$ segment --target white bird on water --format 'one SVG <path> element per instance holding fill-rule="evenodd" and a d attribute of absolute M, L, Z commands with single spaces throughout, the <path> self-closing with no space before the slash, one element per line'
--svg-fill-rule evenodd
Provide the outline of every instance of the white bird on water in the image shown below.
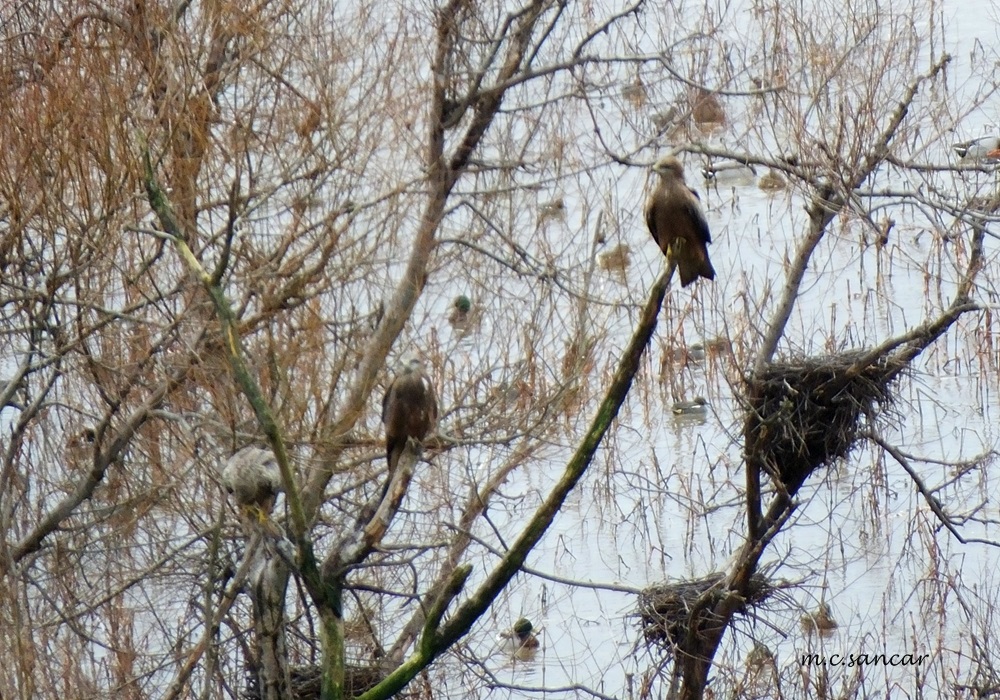
<path fill-rule="evenodd" d="M 1000 137 L 996 136 L 987 136 L 955 144 L 954 143 L 953 148 L 960 158 L 967 160 L 992 160 L 1000 158 Z"/>

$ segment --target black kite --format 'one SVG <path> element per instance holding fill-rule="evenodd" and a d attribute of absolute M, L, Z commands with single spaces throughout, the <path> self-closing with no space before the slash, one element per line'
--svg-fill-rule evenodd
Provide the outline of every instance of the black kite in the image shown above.
<path fill-rule="evenodd" d="M 715 273 L 708 255 L 707 246 L 711 241 L 710 232 L 696 192 L 685 184 L 682 164 L 675 156 L 668 156 L 657 161 L 652 170 L 659 176 L 659 182 L 649 197 L 645 211 L 646 222 L 653 238 L 667 258 L 676 263 L 683 287 L 688 286 L 700 276 L 710 280 L 714 279 Z"/>
<path fill-rule="evenodd" d="M 387 390 L 383 399 L 382 420 L 385 426 L 386 436 L 386 452 L 389 469 L 389 479 L 394 474 L 396 466 L 408 439 L 412 437 L 421 442 L 436 426 L 438 410 L 434 389 L 423 370 L 419 359 L 411 359 L 395 378 Z"/>

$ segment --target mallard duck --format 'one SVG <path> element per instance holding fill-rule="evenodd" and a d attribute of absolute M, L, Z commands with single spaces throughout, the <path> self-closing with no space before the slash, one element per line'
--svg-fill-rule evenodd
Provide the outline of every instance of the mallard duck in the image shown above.
<path fill-rule="evenodd" d="M 516 657 L 522 659 L 531 658 L 541 645 L 533 631 L 535 626 L 526 618 L 521 618 L 516 621 L 511 629 L 500 634 L 505 649 Z"/>
<path fill-rule="evenodd" d="M 722 185 L 752 185 L 756 180 L 756 171 L 753 166 L 738 162 L 725 162 L 714 164 L 703 167 L 701 171 L 704 179 L 709 182 L 713 183 L 717 186 Z"/>
<path fill-rule="evenodd" d="M 804 629 L 808 632 L 816 631 L 821 634 L 828 634 L 839 626 L 833 617 L 830 606 L 826 602 L 822 602 L 814 612 L 804 614 L 801 618 L 801 623 Z"/>
<path fill-rule="evenodd" d="M 775 192 L 785 189 L 787 185 L 785 178 L 781 173 L 774 169 L 770 169 L 762 176 L 758 182 L 759 189 L 766 192 Z"/>
<path fill-rule="evenodd" d="M 953 145 L 953 150 L 963 159 L 973 160 L 992 159 L 997 158 L 990 153 L 1000 150 L 1000 137 L 994 136 L 989 136 L 958 143 Z"/>
<path fill-rule="evenodd" d="M 464 330 L 468 328 L 472 320 L 473 313 L 471 300 L 466 295 L 460 295 L 454 298 L 449 314 L 448 320 L 451 325 L 458 330 Z"/>
<path fill-rule="evenodd" d="M 600 268 L 606 271 L 623 271 L 630 265 L 630 249 L 628 245 L 623 242 L 605 251 L 602 252 L 597 255 L 597 261 Z"/>
<path fill-rule="evenodd" d="M 675 346 L 672 352 L 672 358 L 674 362 L 681 363 L 690 361 L 697 362 L 702 362 L 706 357 L 706 347 L 701 343 L 695 343 L 689 346 Z"/>
<path fill-rule="evenodd" d="M 713 129 L 722 127 L 726 122 L 725 111 L 717 96 L 707 90 L 699 88 L 692 97 L 692 117 L 695 124 L 704 129 Z"/>
<path fill-rule="evenodd" d="M 704 397 L 699 396 L 689 401 L 680 401 L 673 404 L 672 411 L 676 416 L 702 416 L 706 414 L 708 402 Z"/>

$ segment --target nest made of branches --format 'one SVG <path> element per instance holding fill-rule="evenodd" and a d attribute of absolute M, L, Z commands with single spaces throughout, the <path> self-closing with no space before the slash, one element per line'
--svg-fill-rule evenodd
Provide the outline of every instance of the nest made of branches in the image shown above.
<path fill-rule="evenodd" d="M 321 669 L 318 665 L 293 666 L 289 671 L 291 683 L 291 697 L 295 700 L 319 700 L 321 693 Z M 345 696 L 352 697 L 370 690 L 388 675 L 389 671 L 381 667 L 348 665 L 345 669 Z M 247 688 L 243 695 L 246 700 L 260 700 L 261 696 L 256 669 L 248 668 Z"/>
<path fill-rule="evenodd" d="M 892 400 L 888 386 L 900 369 L 885 356 L 866 363 L 863 351 L 807 358 L 769 364 L 764 370 L 753 374 L 746 380 L 744 440 L 748 466 L 757 467 L 781 482 L 788 493 L 792 496 L 811 473 L 821 466 L 847 456 L 857 441 L 864 422 L 872 424 L 877 413 Z"/>
<path fill-rule="evenodd" d="M 703 604 L 702 610 L 710 611 L 727 596 L 735 595 L 723 587 L 725 575 L 719 571 L 695 580 L 671 582 L 653 585 L 643 590 L 638 597 L 638 612 L 647 645 L 657 645 L 672 648 L 683 643 L 687 636 L 692 610 L 707 592 L 708 598 Z M 761 573 L 755 573 L 751 577 L 736 612 L 745 615 L 750 608 L 760 606 L 782 587 Z"/>

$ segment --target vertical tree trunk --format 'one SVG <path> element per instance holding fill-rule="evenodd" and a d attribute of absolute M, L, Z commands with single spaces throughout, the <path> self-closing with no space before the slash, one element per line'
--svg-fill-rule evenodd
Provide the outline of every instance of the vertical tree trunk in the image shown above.
<path fill-rule="evenodd" d="M 292 697 L 285 632 L 285 596 L 289 575 L 288 567 L 273 549 L 268 541 L 258 552 L 259 561 L 251 576 L 251 595 L 253 603 L 254 626 L 257 634 L 258 666 L 257 672 L 261 700 L 287 700 Z"/>

